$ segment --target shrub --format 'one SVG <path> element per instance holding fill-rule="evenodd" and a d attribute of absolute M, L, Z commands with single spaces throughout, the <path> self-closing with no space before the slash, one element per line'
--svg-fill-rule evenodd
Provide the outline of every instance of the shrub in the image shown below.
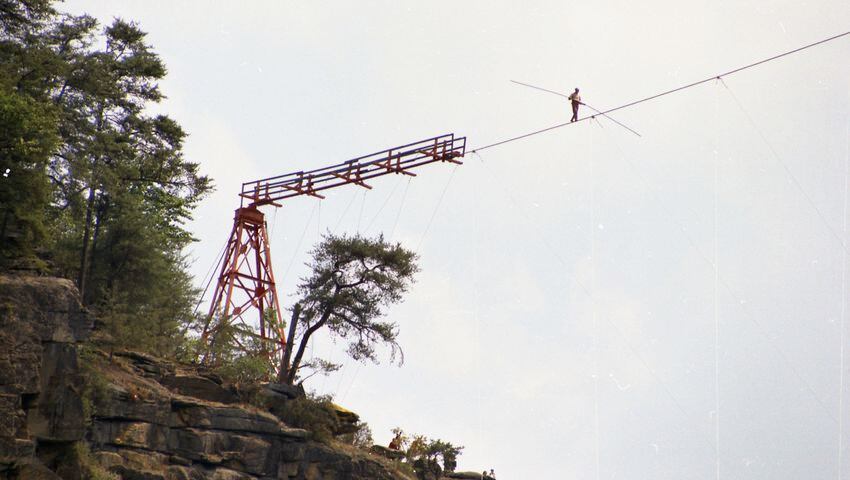
<path fill-rule="evenodd" d="M 98 463 L 92 456 L 89 448 L 87 444 L 83 442 L 76 442 L 71 453 L 72 455 L 71 462 L 78 466 L 83 478 L 91 480 L 121 480 L 118 475 L 108 471 Z"/>
<path fill-rule="evenodd" d="M 100 354 L 94 347 L 89 344 L 83 344 L 78 350 L 78 354 L 80 370 L 83 375 L 84 381 L 82 394 L 83 414 L 89 423 L 94 412 L 94 407 L 97 403 L 106 399 L 108 395 L 109 382 L 104 375 L 98 363 L 104 359 L 97 359 Z"/>
<path fill-rule="evenodd" d="M 372 435 L 371 429 L 367 423 L 359 420 L 355 425 L 356 428 L 355 432 L 342 435 L 338 438 L 343 442 L 349 444 L 361 449 L 367 450 L 371 448 L 374 443 Z"/>
<path fill-rule="evenodd" d="M 439 439 L 431 439 L 423 435 L 415 434 L 411 436 L 405 435 L 401 428 L 394 428 L 393 433 L 400 436 L 402 448 L 405 454 L 406 463 L 413 466 L 413 468 L 420 476 L 436 472 L 442 462 L 442 470 L 450 472 L 456 468 L 457 459 L 464 447 L 455 445 Z"/>
<path fill-rule="evenodd" d="M 332 406 L 332 397 L 328 395 L 316 396 L 311 394 L 288 402 L 282 414 L 281 418 L 287 425 L 307 430 L 311 433 L 314 440 L 327 444 L 334 438 L 334 432 L 339 428 L 339 422 Z"/>

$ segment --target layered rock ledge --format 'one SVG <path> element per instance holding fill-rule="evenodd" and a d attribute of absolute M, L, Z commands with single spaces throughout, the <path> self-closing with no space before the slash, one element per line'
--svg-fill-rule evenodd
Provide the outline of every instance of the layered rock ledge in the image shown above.
<path fill-rule="evenodd" d="M 239 402 L 239 397 L 216 378 L 135 351 L 107 354 L 85 343 L 94 321 L 80 304 L 77 292 L 71 281 L 53 278 L 0 275 L 0 479 L 51 479 L 118 478 L 132 480 L 233 480 L 264 479 L 315 480 L 406 479 L 410 477 L 394 469 L 391 461 L 363 452 L 348 451 L 310 441 L 308 432 L 287 426 L 274 414 Z M 284 401 L 287 392 L 276 392 Z"/>

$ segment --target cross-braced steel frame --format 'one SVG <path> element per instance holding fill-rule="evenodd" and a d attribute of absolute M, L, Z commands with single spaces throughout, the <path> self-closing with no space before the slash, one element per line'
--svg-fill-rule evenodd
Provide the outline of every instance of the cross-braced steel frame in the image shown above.
<path fill-rule="evenodd" d="M 235 211 L 234 224 L 226 249 L 218 269 L 218 278 L 201 338 L 205 362 L 215 362 L 216 341 L 230 329 L 243 336 L 255 340 L 276 367 L 287 341 L 282 327 L 281 312 L 274 277 L 266 221 L 258 207 L 265 205 L 281 206 L 280 201 L 299 196 L 311 196 L 323 199 L 320 191 L 351 184 L 371 189 L 366 180 L 393 173 L 414 176 L 412 169 L 435 162 L 462 163 L 459 159 L 465 155 L 466 138 L 447 134 L 359 157 L 339 164 L 306 172 L 302 171 L 243 183 L 240 194 L 242 206 Z M 232 337 L 243 350 L 248 351 L 250 346 L 241 344 L 237 335 Z M 256 321 L 250 319 L 255 314 Z"/>

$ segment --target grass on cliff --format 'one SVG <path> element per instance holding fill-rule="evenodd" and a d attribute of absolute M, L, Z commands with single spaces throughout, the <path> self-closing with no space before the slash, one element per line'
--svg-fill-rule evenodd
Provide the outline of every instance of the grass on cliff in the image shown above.
<path fill-rule="evenodd" d="M 103 368 L 105 359 L 101 358 L 102 353 L 95 349 L 89 344 L 83 344 L 78 351 L 80 370 L 84 377 L 84 383 L 82 395 L 83 411 L 87 424 L 91 424 L 91 419 L 94 413 L 94 404 L 107 398 L 108 392 L 109 381 L 104 374 Z"/>
<path fill-rule="evenodd" d="M 96 460 L 92 457 L 89 447 L 85 442 L 80 441 L 75 444 L 72 454 L 75 462 L 79 465 L 80 471 L 85 479 L 90 480 L 122 480 L 117 474 L 109 472 L 105 468 L 98 464 Z"/>

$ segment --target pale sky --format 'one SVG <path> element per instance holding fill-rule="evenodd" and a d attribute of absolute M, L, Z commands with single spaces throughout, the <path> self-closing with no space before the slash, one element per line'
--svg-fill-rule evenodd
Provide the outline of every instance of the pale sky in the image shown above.
<path fill-rule="evenodd" d="M 847 171 L 850 155 L 850 36 L 725 78 L 619 112 L 614 117 L 642 134 L 640 138 L 608 121 L 584 122 L 466 156 L 464 166 L 436 165 L 421 168 L 413 180 L 390 175 L 376 180 L 368 193 L 354 186 L 333 190 L 324 201 L 302 198 L 267 212 L 280 298 L 289 306 L 309 250 L 323 231 L 380 233 L 419 252 L 422 271 L 404 303 L 389 310 L 389 318 L 399 323 L 405 366 L 347 364 L 339 374 L 309 379 L 307 387 L 331 395 L 371 424 L 377 443 L 388 443 L 392 426 L 465 445 L 458 470 L 495 469 L 499 478 L 672 479 L 739 478 L 770 479 L 850 479 L 850 442 L 841 340 L 847 321 Z M 569 120 L 569 105 L 562 98 L 509 83 L 512 79 L 567 93 L 579 86 L 584 100 L 598 109 L 616 106 L 850 30 L 850 5 L 846 0 L 776 1 L 424 2 L 242 1 L 66 1 L 64 11 L 91 14 L 105 22 L 116 16 L 137 21 L 168 66 L 162 108 L 190 133 L 184 154 L 215 180 L 218 189 L 196 212 L 193 272 L 199 286 L 229 234 L 241 182 L 336 163 L 368 153 L 449 132 L 466 137 L 473 148 Z M 318 338 L 311 354 L 341 361 L 342 346 Z"/>

